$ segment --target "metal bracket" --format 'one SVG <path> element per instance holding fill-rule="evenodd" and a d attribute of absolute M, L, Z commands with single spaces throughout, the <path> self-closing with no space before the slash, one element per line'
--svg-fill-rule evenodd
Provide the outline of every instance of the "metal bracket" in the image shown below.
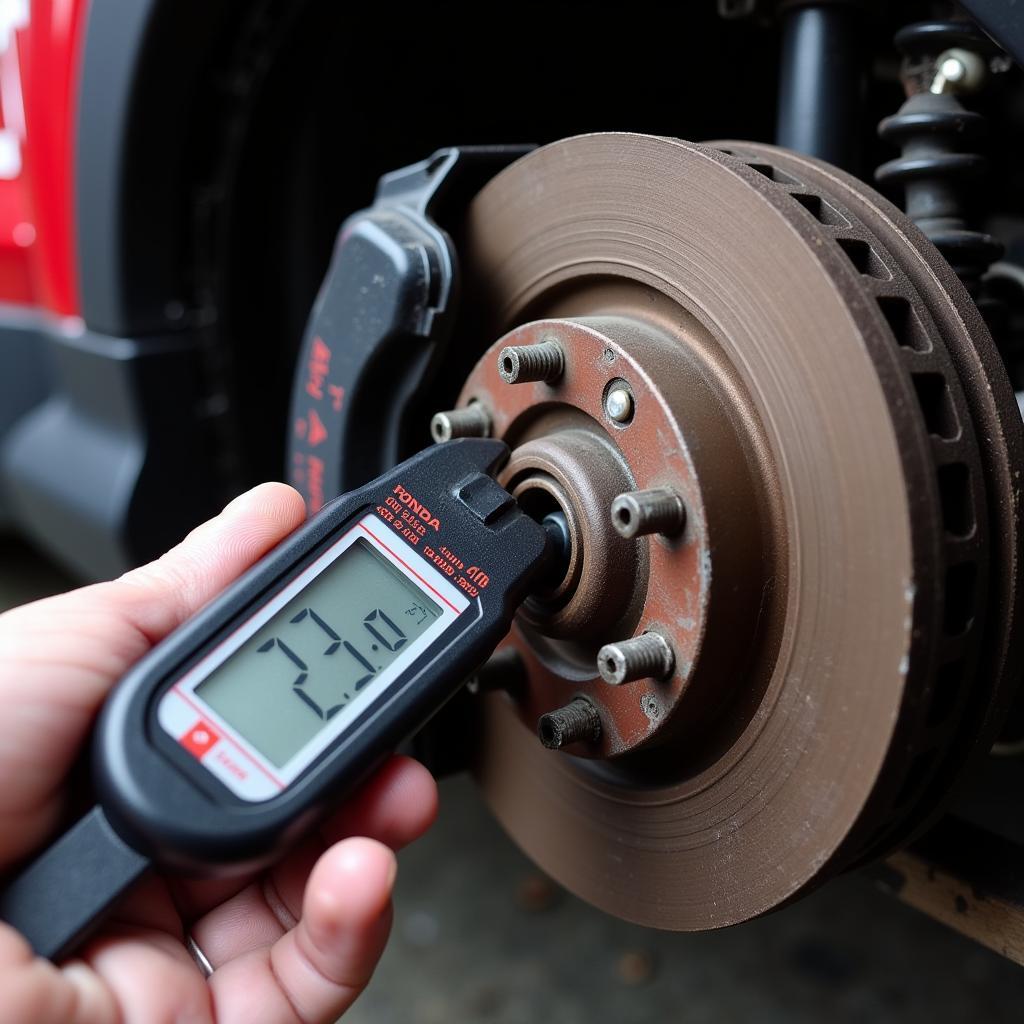
<path fill-rule="evenodd" d="M 287 473 L 313 512 L 335 495 L 374 478 L 418 446 L 416 414 L 450 342 L 459 289 L 458 261 L 452 239 L 444 227 L 495 173 L 533 148 L 525 146 L 443 148 L 429 159 L 381 178 L 373 206 L 348 218 L 339 232 L 332 260 L 307 325 L 292 392 L 291 427 Z"/>

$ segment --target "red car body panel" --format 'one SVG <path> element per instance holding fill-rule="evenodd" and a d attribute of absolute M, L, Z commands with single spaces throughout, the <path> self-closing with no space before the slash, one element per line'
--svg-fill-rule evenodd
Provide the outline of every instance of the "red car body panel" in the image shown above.
<path fill-rule="evenodd" d="M 24 0 L 12 4 L 0 22 L 0 267 L 0 301 L 40 307 L 60 315 L 79 315 L 80 303 L 74 232 L 74 182 L 78 75 L 88 4 L 83 0 Z"/>

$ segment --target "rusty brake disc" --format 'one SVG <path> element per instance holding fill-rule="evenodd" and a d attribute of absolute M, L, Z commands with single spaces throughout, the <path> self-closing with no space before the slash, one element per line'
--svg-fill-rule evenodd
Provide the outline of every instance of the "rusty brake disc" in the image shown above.
<path fill-rule="evenodd" d="M 789 153 L 737 143 L 721 149 L 632 134 L 569 139 L 527 155 L 493 179 L 472 203 L 461 254 L 485 316 L 475 328 L 495 342 L 468 376 L 459 404 L 478 403 L 515 450 L 504 480 L 527 505 L 564 511 L 572 539 L 567 579 L 526 606 L 508 641 L 527 669 L 522 684 L 482 700 L 477 774 L 492 809 L 528 854 L 571 890 L 618 916 L 649 925 L 689 930 L 723 926 L 763 913 L 904 835 L 932 812 L 974 748 L 985 747 L 1018 659 L 1012 597 L 1019 572 L 1019 521 L 1011 467 L 1019 456 L 1020 425 L 1006 414 L 1007 389 L 972 307 L 912 225 L 864 185 Z M 669 487 L 686 502 L 686 529 L 679 537 L 620 538 L 609 526 L 609 502 L 617 492 Z M 668 637 L 676 654 L 671 677 L 608 686 L 593 669 L 599 645 L 650 630 Z M 590 701 L 601 717 L 601 736 L 558 751 L 543 750 L 534 731 L 537 717 L 578 697 Z M 501 348 L 556 340 L 566 357 L 559 378 L 508 385 L 496 370 Z M 625 388 L 634 403 L 627 421 L 608 416 L 608 388 Z"/>

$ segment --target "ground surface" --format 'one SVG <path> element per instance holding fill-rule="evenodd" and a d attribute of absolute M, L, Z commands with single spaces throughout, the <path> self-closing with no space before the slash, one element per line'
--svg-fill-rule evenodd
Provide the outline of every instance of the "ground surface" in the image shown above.
<path fill-rule="evenodd" d="M 431 835 L 401 856 L 393 939 L 372 985 L 345 1019 L 346 1024 L 643 1024 L 758 1022 L 907 1024 L 984 1021 L 988 1024 L 1024 1020 L 1024 971 L 875 890 L 865 878 L 848 877 L 774 916 L 722 932 L 700 935 L 675 935 L 648 931 L 608 918 L 547 883 L 494 824 L 469 780 L 457 779 L 443 783 L 441 817 Z M 64 579 L 24 547 L 0 536 L 0 609 L 64 587 Z"/>
<path fill-rule="evenodd" d="M 997 1022 L 1024 1020 L 1024 971 L 879 892 L 863 877 L 846 877 L 800 903 L 767 918 L 721 932 L 698 935 L 658 933 L 615 921 L 545 883 L 489 816 L 468 780 L 453 780 L 442 785 L 442 815 L 432 834 L 401 856 L 394 936 L 373 984 L 346 1019 L 346 1024 L 643 1024 L 650 1022 L 794 1024 Z"/>

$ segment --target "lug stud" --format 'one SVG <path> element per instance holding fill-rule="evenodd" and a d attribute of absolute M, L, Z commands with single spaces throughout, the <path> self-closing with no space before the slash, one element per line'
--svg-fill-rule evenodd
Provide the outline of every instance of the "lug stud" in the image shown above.
<path fill-rule="evenodd" d="M 601 734 L 601 719 L 593 704 L 587 699 L 580 697 L 574 699 L 562 707 L 541 716 L 538 723 L 538 734 L 541 742 L 547 749 L 559 749 L 573 743 L 586 740 L 593 742 L 599 739 Z"/>
<path fill-rule="evenodd" d="M 658 633 L 651 631 L 625 641 L 605 645 L 599 651 L 597 661 L 598 672 L 603 680 L 612 685 L 618 685 L 642 678 L 666 679 L 673 673 L 675 662 L 673 649 L 666 639 Z"/>
<path fill-rule="evenodd" d="M 491 418 L 484 406 L 478 402 L 474 402 L 465 407 L 437 413 L 432 417 L 430 425 L 431 436 L 435 442 L 442 443 L 459 437 L 488 437 L 491 432 Z"/>
<path fill-rule="evenodd" d="M 564 371 L 564 354 L 561 345 L 554 341 L 546 341 L 534 345 L 505 347 L 500 352 L 498 362 L 499 374 L 505 382 L 511 384 L 534 381 L 553 383 L 561 377 Z"/>
<path fill-rule="evenodd" d="M 632 419 L 634 412 L 634 400 L 632 394 L 628 388 L 622 385 L 618 385 L 611 388 L 606 395 L 604 404 L 606 414 L 614 421 L 621 424 L 627 423 Z"/>
<path fill-rule="evenodd" d="M 686 526 L 686 508 L 681 498 L 673 491 L 666 488 L 622 493 L 614 499 L 611 509 L 612 524 L 619 534 L 629 540 L 642 535 L 658 533 L 667 536 L 679 535 Z"/>

